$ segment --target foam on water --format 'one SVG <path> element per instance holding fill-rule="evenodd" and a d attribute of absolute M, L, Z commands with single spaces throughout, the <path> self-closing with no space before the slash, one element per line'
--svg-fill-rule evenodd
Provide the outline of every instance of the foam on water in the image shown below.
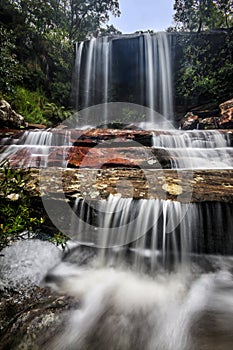
<path fill-rule="evenodd" d="M 73 349 L 79 349 L 128 350 L 132 349 L 159 350 L 191 350 L 206 349 L 211 350 L 214 343 L 219 350 L 230 350 L 233 345 L 232 325 L 233 317 L 233 282 L 231 272 L 218 266 L 219 271 L 201 273 L 200 266 L 193 266 L 192 271 L 184 267 L 175 273 L 170 274 L 164 273 L 152 278 L 144 274 L 140 274 L 125 268 L 102 267 L 99 259 L 95 258 L 86 265 L 77 266 L 66 257 L 65 261 L 50 271 L 46 279 L 47 285 L 52 286 L 56 291 L 74 296 L 81 301 L 81 307 L 71 312 L 66 318 L 61 333 L 45 343 L 43 348 L 60 350 Z M 232 259 L 228 259 L 227 265 L 233 267 Z M 204 335 L 213 332 L 214 339 Z"/>
<path fill-rule="evenodd" d="M 201 131 L 197 130 L 184 132 L 179 130 L 173 130 L 173 131 L 154 133 L 153 140 L 153 148 L 163 148 L 167 151 L 167 156 L 170 161 L 171 168 L 176 169 L 233 169 L 233 152 L 230 146 L 230 140 L 227 134 L 221 133 L 217 130 L 205 131 Z"/>
<path fill-rule="evenodd" d="M 0 162 L 8 159 L 13 166 L 22 167 L 47 167 L 48 165 L 53 166 L 53 161 L 55 166 L 66 167 L 67 161 L 67 152 L 72 144 L 71 141 L 70 130 L 64 130 L 61 134 L 61 131 L 54 129 L 50 129 L 46 130 L 31 130 L 25 131 L 18 137 L 9 138 L 5 140 L 1 149 L 0 158 Z M 53 158 L 53 153 L 57 151 L 58 149 L 60 157 L 56 162 Z"/>
<path fill-rule="evenodd" d="M 230 350 L 233 346 L 233 258 L 213 255 L 221 252 L 232 253 L 231 228 L 233 224 L 232 207 L 226 203 L 204 204 L 191 204 L 187 211 L 187 205 L 176 202 L 149 200 L 133 201 L 132 199 L 112 198 L 108 201 L 102 201 L 98 207 L 91 208 L 90 203 L 77 200 L 75 208 L 84 222 L 76 230 L 81 230 L 80 241 L 86 239 L 90 246 L 78 245 L 68 252 L 61 263 L 48 272 L 44 283 L 60 293 L 71 295 L 81 302 L 79 308 L 71 311 L 64 319 L 64 323 L 53 338 L 43 342 L 44 349 L 61 350 L 71 349 L 96 350 L 132 350 L 192 350 L 207 349 Z M 130 228 L 130 221 L 135 224 Z M 84 226 L 89 222 L 91 226 Z M 202 253 L 213 253 L 208 255 Z"/>

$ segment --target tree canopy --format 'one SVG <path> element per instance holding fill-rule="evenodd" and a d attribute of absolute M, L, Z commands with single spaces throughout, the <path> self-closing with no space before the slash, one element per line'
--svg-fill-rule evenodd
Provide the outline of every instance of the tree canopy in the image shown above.
<path fill-rule="evenodd" d="M 92 36 L 102 35 L 105 33 L 111 33 L 118 32 L 114 27 L 107 25 L 110 13 L 116 16 L 120 15 L 118 0 L 0 0 L 0 31 L 1 49 L 0 58 L 2 63 L 1 67 L 0 90 L 1 94 L 6 93 L 13 93 L 17 84 L 20 84 L 30 90 L 39 90 L 44 92 L 47 98 L 61 105 L 68 106 L 71 87 L 72 70 L 74 61 L 74 42 L 88 39 Z"/>
<path fill-rule="evenodd" d="M 120 16 L 119 0 L 0 0 L 0 43 L 1 47 L 0 56 L 1 63 L 0 70 L 0 95 L 5 96 L 13 101 L 25 101 L 26 105 L 31 98 L 45 112 L 50 105 L 50 114 L 54 118 L 54 111 L 60 115 L 54 105 L 70 107 L 71 84 L 74 61 L 74 43 L 83 40 L 103 35 L 120 34 L 113 25 L 108 25 L 109 15 Z M 233 50 L 232 30 L 233 26 L 233 0 L 174 0 L 174 15 L 175 27 L 169 29 L 178 32 L 194 32 L 198 34 L 189 37 L 180 36 L 179 43 L 182 53 L 175 80 L 176 84 L 176 93 L 178 97 L 202 96 L 202 98 L 218 98 L 232 94 Z M 217 49 L 214 43 L 209 41 L 207 36 L 200 36 L 204 31 L 224 29 L 224 42 L 219 42 Z M 18 108 L 19 112 L 26 109 Z"/>
<path fill-rule="evenodd" d="M 178 30 L 191 31 L 197 31 L 199 32 L 203 30 L 221 28 L 228 28 L 233 26 L 233 0 L 175 0 L 174 4 L 174 8 L 175 12 L 174 19 Z"/>

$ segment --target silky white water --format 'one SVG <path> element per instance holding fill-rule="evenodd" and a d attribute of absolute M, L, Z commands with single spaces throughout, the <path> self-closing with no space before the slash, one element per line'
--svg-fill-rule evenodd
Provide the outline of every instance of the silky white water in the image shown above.
<path fill-rule="evenodd" d="M 73 94 L 75 98 L 74 104 L 78 110 L 103 103 L 106 104 L 106 110 L 100 124 L 112 122 L 107 111 L 107 103 L 123 101 L 121 95 L 123 86 L 126 91 L 126 81 L 129 86 L 130 92 L 125 92 L 124 102 L 130 102 L 133 98 L 133 102 L 145 105 L 152 111 L 149 116 L 147 122 L 154 123 L 154 127 L 158 126 L 154 117 L 154 111 L 159 113 L 169 120 L 173 120 L 174 115 L 173 106 L 172 61 L 171 63 L 171 44 L 172 38 L 166 33 L 161 32 L 153 35 L 146 33 L 142 35 L 127 35 L 93 38 L 88 41 L 77 44 L 74 81 L 73 86 Z M 83 122 L 84 126 L 90 124 L 90 120 L 94 116 L 88 116 Z M 124 48 L 130 50 L 136 50 L 136 52 L 123 55 Z M 130 63 L 133 54 L 139 57 L 135 63 Z M 130 41 L 127 48 L 124 46 L 124 42 L 128 40 L 136 41 L 131 45 Z M 125 118 L 119 114 L 116 119 L 125 122 Z M 136 91 L 134 91 L 133 80 L 137 86 Z"/>
<path fill-rule="evenodd" d="M 185 132 L 178 130 L 171 130 L 173 131 L 161 132 L 154 132 L 153 141 L 153 148 L 164 148 L 170 161 L 170 167 L 174 169 L 232 169 L 233 165 L 233 152 L 230 143 L 229 135 L 226 133 L 222 133 L 217 130 L 203 131 L 198 130 Z"/>
<path fill-rule="evenodd" d="M 226 203 L 184 204 L 177 202 L 153 200 L 134 200 L 115 196 L 96 204 L 86 200 L 77 200 L 74 209 L 80 219 L 79 226 L 73 226 L 72 230 L 76 233 L 76 241 L 82 242 L 66 253 L 62 262 L 48 272 L 44 284 L 60 293 L 69 295 L 80 301 L 80 307 L 69 312 L 64 318 L 64 322 L 54 337 L 43 342 L 43 349 L 62 350 L 70 349 L 137 350 L 193 350 L 206 349 L 231 350 L 233 345 L 233 256 L 216 255 L 232 252 L 231 229 L 233 225 L 232 205 Z"/>
<path fill-rule="evenodd" d="M 153 277 L 121 267 L 103 267 L 97 257 L 81 266 L 75 266 L 75 260 L 71 252 L 62 263 L 50 271 L 46 278 L 46 284 L 62 294 L 65 293 L 76 298 L 81 301 L 81 307 L 66 314 L 62 327 L 57 331 L 57 335 L 43 344 L 44 349 L 64 350 L 69 349 L 111 349 L 128 350 L 132 349 L 141 350 L 193 350 L 206 349 L 231 350 L 233 343 L 232 327 L 233 315 L 233 283 L 231 271 L 233 264 L 232 258 L 220 259 L 213 257 L 209 259 L 218 270 L 214 272 L 203 271 L 196 263 L 191 269 L 184 267 L 174 273 L 158 273 Z M 81 261 L 82 252 L 78 252 Z M 203 258 L 199 257 L 199 262 Z"/>
<path fill-rule="evenodd" d="M 229 133 L 222 133 L 217 130 L 204 130 L 206 131 L 198 130 L 187 131 L 175 130 L 166 131 L 166 132 L 161 131 L 160 133 L 155 132 L 153 138 L 153 146 L 157 148 L 159 147 L 164 148 L 221 148 L 225 148 L 230 146 Z"/>
<path fill-rule="evenodd" d="M 72 144 L 71 139 L 71 134 L 70 130 L 61 131 L 54 129 L 49 129 L 47 130 L 29 130 L 21 133 L 20 137 L 14 137 L 6 139 L 2 147 L 0 155 L 0 161 L 8 160 L 13 166 L 22 167 L 41 167 L 45 168 L 51 166 L 66 167 L 67 161 L 67 154 L 69 149 Z M 59 151 L 59 156 L 57 160 L 53 159 L 57 151 Z"/>

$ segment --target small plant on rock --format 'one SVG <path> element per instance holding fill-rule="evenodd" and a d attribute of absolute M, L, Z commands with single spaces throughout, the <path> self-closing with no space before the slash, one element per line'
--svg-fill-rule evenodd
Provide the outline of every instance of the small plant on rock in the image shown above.
<path fill-rule="evenodd" d="M 0 249 L 7 245 L 11 241 L 17 240 L 23 231 L 32 231 L 43 223 L 44 219 L 33 207 L 32 202 L 25 187 L 27 179 L 29 175 L 29 170 L 22 171 L 22 169 L 11 168 L 8 162 L 4 161 L 0 166 Z"/>

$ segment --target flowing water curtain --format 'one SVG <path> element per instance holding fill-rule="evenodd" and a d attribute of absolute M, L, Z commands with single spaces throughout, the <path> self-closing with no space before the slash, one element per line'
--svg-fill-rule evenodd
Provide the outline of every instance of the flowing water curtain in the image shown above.
<path fill-rule="evenodd" d="M 102 264 L 114 263 L 116 265 L 120 265 L 130 259 L 132 268 L 142 272 L 149 268 L 152 274 L 161 266 L 169 268 L 172 266 L 176 269 L 180 262 L 184 264 L 188 262 L 188 258 L 193 248 L 192 242 L 196 240 L 197 208 L 194 204 L 191 209 L 188 204 L 184 204 L 177 202 L 154 199 L 144 200 L 135 200 L 131 198 L 123 198 L 111 196 L 106 200 L 100 200 L 96 202 L 85 200 L 77 198 L 73 209 L 77 216 L 70 227 L 73 234 L 73 238 L 82 243 L 99 247 L 109 248 L 100 250 L 100 255 Z"/>
<path fill-rule="evenodd" d="M 109 69 L 111 60 L 111 45 L 110 40 L 107 36 L 102 38 L 93 38 L 89 41 L 76 44 L 75 76 L 74 82 L 75 98 L 75 105 L 77 109 L 88 107 L 94 104 L 107 102 L 108 98 Z"/>
<path fill-rule="evenodd" d="M 172 52 L 174 44 L 172 35 L 165 33 L 152 34 L 147 33 L 140 35 L 128 35 L 98 38 L 94 38 L 84 43 L 77 44 L 76 51 L 75 76 L 73 85 L 75 98 L 75 103 L 76 109 L 80 109 L 95 105 L 102 103 L 115 102 L 131 102 L 144 105 L 155 111 L 160 113 L 169 120 L 173 120 L 174 115 L 173 106 Z M 108 122 L 106 105 L 104 116 L 104 123 Z M 150 119 L 146 121 L 154 122 L 153 113 L 151 113 Z"/>

